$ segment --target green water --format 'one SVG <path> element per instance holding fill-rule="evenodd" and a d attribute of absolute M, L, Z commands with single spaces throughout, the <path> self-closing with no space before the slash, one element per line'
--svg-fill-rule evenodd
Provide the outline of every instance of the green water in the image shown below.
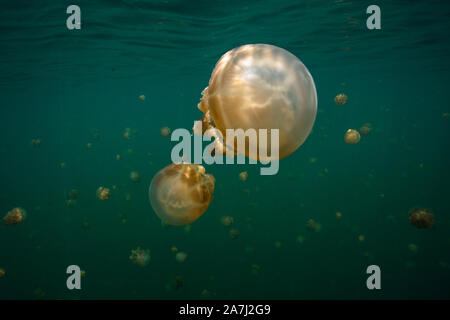
<path fill-rule="evenodd" d="M 81 9 L 81 30 L 69 31 L 66 27 L 66 1 L 5 1 L 0 3 L 0 216 L 19 206 L 28 211 L 24 222 L 14 226 L 0 225 L 0 267 L 7 272 L 0 280 L 0 299 L 200 299 L 204 298 L 307 299 L 448 299 L 450 295 L 450 181 L 448 141 L 450 130 L 449 82 L 450 60 L 450 6 L 444 1 L 379 1 L 382 31 L 366 29 L 366 8 L 372 1 L 124 1 L 76 1 Z M 203 216 L 187 231 L 182 227 L 164 228 L 148 202 L 148 188 L 153 175 L 171 162 L 170 153 L 175 143 L 159 135 L 161 126 L 190 129 L 202 115 L 196 106 L 218 58 L 230 49 L 246 43 L 269 43 L 289 50 L 305 63 L 315 80 L 318 97 L 318 112 L 313 131 L 302 147 L 280 163 L 280 172 L 274 176 L 260 176 L 258 165 L 206 165 L 206 171 L 216 177 L 214 200 Z M 434 210 L 435 226 L 422 231 L 409 224 L 408 211 L 417 206 Z M 66 267 L 74 264 L 86 271 L 81 291 L 66 289 Z M 348 128 L 357 129 L 369 121 L 373 131 L 356 145 L 344 144 L 344 135 Z M 366 289 L 366 267 L 372 264 L 381 266 L 381 290 Z M 134 264 L 128 258 L 137 246 L 150 250 L 151 261 L 145 268 Z M 233 240 L 219 218 L 229 214 L 241 236 Z M 108 201 L 96 200 L 96 188 L 115 186 Z M 80 192 L 74 207 L 66 206 L 66 192 L 74 188 Z M 189 254 L 184 264 L 177 262 L 171 250 L 172 245 Z M 336 93 L 348 94 L 348 103 L 340 108 L 333 103 Z M 304 227 L 310 218 L 321 224 L 321 232 L 311 232 Z M 129 175 L 134 169 L 142 175 L 139 183 L 130 182 Z M 183 286 L 175 290 L 172 285 L 175 275 L 183 278 Z M 136 131 L 129 140 L 122 138 L 126 127 Z M 248 180 L 242 183 L 237 175 L 248 170 Z M 33 147 L 30 140 L 40 138 L 41 147 Z M 407 247 L 410 243 L 418 247 L 416 254 Z"/>

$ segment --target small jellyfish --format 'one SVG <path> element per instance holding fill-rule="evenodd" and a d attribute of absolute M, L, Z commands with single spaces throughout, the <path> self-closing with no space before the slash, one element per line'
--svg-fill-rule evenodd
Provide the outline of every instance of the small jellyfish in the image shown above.
<path fill-rule="evenodd" d="M 203 289 L 200 294 L 201 297 L 204 298 L 210 298 L 211 294 L 209 290 L 207 289 Z"/>
<path fill-rule="evenodd" d="M 170 127 L 169 129 L 166 125 L 164 128 L 163 126 L 160 130 L 160 135 L 164 137 L 165 137 L 169 136 L 171 132 Z"/>
<path fill-rule="evenodd" d="M 425 228 L 430 228 L 433 226 L 434 222 L 434 215 L 431 210 L 423 208 L 413 208 L 409 213 L 409 220 L 410 224 L 420 229 Z"/>
<path fill-rule="evenodd" d="M 142 94 L 142 95 L 139 96 L 139 98 L 141 101 L 145 101 L 146 97 L 146 96 Z"/>
<path fill-rule="evenodd" d="M 131 201 L 131 194 L 127 193 L 125 196 L 125 200 L 127 201 Z"/>
<path fill-rule="evenodd" d="M 240 234 L 239 230 L 235 229 L 231 229 L 229 233 L 230 236 L 233 240 L 238 238 L 240 235 Z"/>
<path fill-rule="evenodd" d="M 220 220 L 222 225 L 225 225 L 223 226 L 228 227 L 232 225 L 234 221 L 233 217 L 229 216 L 222 216 Z"/>
<path fill-rule="evenodd" d="M 277 248 L 278 249 L 282 247 L 282 242 L 280 241 L 275 241 L 274 245 L 276 249 Z"/>
<path fill-rule="evenodd" d="M 346 95 L 342 93 L 340 94 L 338 94 L 334 99 L 335 104 L 339 106 L 342 106 L 346 104 L 348 99 L 347 95 Z"/>
<path fill-rule="evenodd" d="M 336 212 L 336 218 L 338 219 L 342 218 L 342 213 L 340 212 Z"/>
<path fill-rule="evenodd" d="M 172 246 L 171 248 L 171 252 L 174 254 L 176 254 L 178 252 L 178 248 L 176 246 Z"/>
<path fill-rule="evenodd" d="M 142 249 L 138 246 L 137 248 L 131 251 L 131 256 L 130 254 L 129 258 L 133 263 L 143 267 L 147 265 L 150 261 L 150 257 L 149 250 L 146 250 Z"/>
<path fill-rule="evenodd" d="M 175 256 L 176 261 L 182 263 L 187 259 L 187 253 L 180 251 L 181 252 L 177 252 Z"/>
<path fill-rule="evenodd" d="M 67 199 L 66 202 L 66 206 L 72 208 L 76 206 L 77 201 L 73 199 Z"/>
<path fill-rule="evenodd" d="M 128 140 L 131 138 L 131 130 L 130 128 L 126 128 L 123 134 L 123 137 Z"/>
<path fill-rule="evenodd" d="M 360 242 L 364 242 L 365 240 L 365 236 L 363 235 L 359 235 L 358 238 L 359 243 Z"/>
<path fill-rule="evenodd" d="M 105 188 L 101 186 L 97 190 L 97 198 L 100 200 L 109 200 L 110 198 L 110 190 L 109 188 Z"/>
<path fill-rule="evenodd" d="M 80 270 L 80 275 L 83 279 L 86 275 L 86 271 L 84 270 Z"/>
<path fill-rule="evenodd" d="M 31 143 L 33 147 L 40 147 L 41 143 L 41 140 L 39 139 L 32 139 Z"/>
<path fill-rule="evenodd" d="M 167 224 L 180 226 L 190 224 L 199 218 L 206 210 L 212 201 L 215 183 L 215 178 L 210 174 L 205 174 L 204 166 L 192 164 L 171 164 L 158 172 L 152 179 L 149 189 L 149 195 L 151 206 L 159 218 Z"/>
<path fill-rule="evenodd" d="M 344 139 L 347 144 L 357 144 L 360 140 L 360 135 L 358 131 L 352 129 L 348 129 L 346 133 L 345 134 Z"/>
<path fill-rule="evenodd" d="M 78 198 L 78 195 L 79 193 L 77 189 L 71 189 L 70 191 L 66 193 L 66 198 L 69 199 L 73 199 L 73 200 Z"/>
<path fill-rule="evenodd" d="M 312 219 L 309 219 L 306 224 L 306 229 L 310 231 L 319 232 L 321 229 L 321 224 L 320 224 L 316 222 Z"/>
<path fill-rule="evenodd" d="M 296 242 L 302 244 L 304 241 L 304 237 L 302 235 L 298 235 L 296 239 Z"/>
<path fill-rule="evenodd" d="M 121 160 L 121 155 L 120 154 L 116 154 L 116 160 Z"/>
<path fill-rule="evenodd" d="M 0 278 L 3 278 L 6 274 L 6 273 L 5 269 L 1 268 L 0 269 Z"/>
<path fill-rule="evenodd" d="M 414 253 L 414 255 L 418 253 L 418 246 L 416 244 L 411 243 L 408 245 L 408 249 L 413 255 Z"/>
<path fill-rule="evenodd" d="M 246 181 L 248 177 L 248 172 L 246 171 L 242 172 L 239 174 L 239 179 L 242 181 Z"/>
<path fill-rule="evenodd" d="M 242 153 L 254 160 L 272 161 L 281 159 L 290 155 L 302 145 L 310 134 L 315 121 L 317 110 L 317 95 L 314 80 L 305 65 L 293 54 L 282 48 L 266 44 L 248 44 L 233 49 L 224 54 L 216 64 L 209 81 L 209 86 L 204 89 L 198 108 L 204 113 L 201 120 L 202 124 L 202 130 L 195 126 L 194 133 L 200 135 L 205 134 L 207 130 L 215 128 L 220 132 L 222 137 L 216 132 L 211 134 L 221 138 L 216 140 L 217 146 L 225 153 L 228 149 L 230 154 Z M 257 143 L 261 139 L 265 139 L 267 134 L 272 135 L 271 129 L 279 129 L 279 145 Z M 237 148 L 237 141 L 244 137 L 245 132 L 249 129 L 255 130 L 255 139 L 249 139 L 244 151 Z M 236 136 L 227 141 L 226 134 L 227 129 L 236 129 Z M 277 147 L 279 151 L 278 156 L 273 149 Z M 242 129 L 239 134 L 237 129 Z"/>
<path fill-rule="evenodd" d="M 63 169 L 67 167 L 67 164 L 65 162 L 61 162 L 60 165 L 61 168 Z"/>
<path fill-rule="evenodd" d="M 26 213 L 24 209 L 17 207 L 18 208 L 14 208 L 6 214 L 3 218 L 5 225 L 15 225 L 21 223 L 25 219 L 26 215 Z"/>
<path fill-rule="evenodd" d="M 361 136 L 365 136 L 369 135 L 369 134 L 371 131 L 371 124 L 369 123 L 367 123 L 363 125 L 359 130 L 359 132 Z"/>
<path fill-rule="evenodd" d="M 135 183 L 139 182 L 140 180 L 140 176 L 139 172 L 135 171 L 132 171 L 130 174 L 130 180 Z"/>

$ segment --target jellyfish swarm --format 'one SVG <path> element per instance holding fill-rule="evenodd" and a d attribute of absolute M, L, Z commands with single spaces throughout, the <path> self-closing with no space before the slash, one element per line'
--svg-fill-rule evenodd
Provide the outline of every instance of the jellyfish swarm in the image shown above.
<path fill-rule="evenodd" d="M 204 113 L 202 120 L 202 132 L 194 126 L 194 134 L 204 134 L 207 129 L 216 128 L 221 134 L 222 138 L 215 140 L 224 153 L 229 149 L 231 154 L 237 154 L 237 137 L 230 141 L 226 140 L 226 129 L 242 130 L 255 129 L 258 142 L 250 140 L 245 147 L 245 155 L 251 159 L 267 161 L 278 160 L 288 156 L 301 146 L 311 131 L 317 114 L 317 97 L 315 85 L 311 75 L 307 69 L 297 57 L 282 48 L 265 44 L 251 44 L 238 47 L 225 53 L 216 64 L 209 81 L 209 85 L 202 93 L 202 98 L 197 107 Z M 268 134 L 273 129 L 279 129 L 279 157 L 272 156 L 270 138 L 267 144 L 259 143 L 261 139 L 259 129 L 266 129 Z"/>
<path fill-rule="evenodd" d="M 172 164 L 159 171 L 152 179 L 149 190 L 149 196 L 151 205 L 157 215 L 165 224 L 178 226 L 190 224 L 196 220 L 204 213 L 211 202 L 212 202 L 215 182 L 215 178 L 209 174 L 205 174 L 205 170 L 203 166 L 194 164 L 183 164 Z"/>

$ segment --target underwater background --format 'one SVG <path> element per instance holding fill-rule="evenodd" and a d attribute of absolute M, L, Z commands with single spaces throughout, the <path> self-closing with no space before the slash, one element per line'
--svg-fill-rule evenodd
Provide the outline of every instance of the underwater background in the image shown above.
<path fill-rule="evenodd" d="M 133 1 L 4 1 L 0 5 L 0 216 L 19 206 L 26 211 L 25 221 L 14 226 L 0 224 L 0 299 L 450 299 L 450 173 L 449 168 L 450 106 L 450 5 L 445 1 L 291 1 Z M 204 165 L 216 179 L 214 199 L 204 215 L 187 228 L 163 226 L 148 202 L 148 188 L 154 174 L 171 163 L 170 153 L 175 143 L 160 134 L 161 127 L 190 129 L 202 114 L 196 107 L 217 60 L 228 50 L 247 43 L 266 43 L 279 46 L 296 55 L 312 73 L 318 93 L 318 113 L 312 133 L 297 151 L 280 162 L 280 170 L 275 176 L 260 176 L 260 165 Z M 431 229 L 418 229 L 409 223 L 408 212 L 416 207 L 433 210 L 435 222 Z M 85 271 L 81 290 L 66 289 L 66 268 L 73 263 Z M 66 29 L 66 8 L 73 3 L 81 7 L 81 30 Z M 381 267 L 381 290 L 366 289 L 366 268 L 373 263 Z M 381 9 L 381 30 L 366 29 L 366 7 L 376 3 Z M 358 128 L 370 122 L 372 131 L 354 146 L 344 142 L 345 131 Z M 150 250 L 150 262 L 145 267 L 130 262 L 130 251 L 139 247 Z M 100 186 L 111 188 L 111 198 L 106 201 L 97 200 L 96 191 Z M 174 246 L 188 255 L 186 261 L 179 263 L 170 249 Z M 341 107 L 334 103 L 334 96 L 345 92 L 349 101 Z M 226 228 L 221 222 L 221 216 L 233 216 L 234 224 Z M 306 226 L 311 218 L 321 226 L 320 230 L 309 230 Z M 130 181 L 130 171 L 139 171 L 140 182 Z M 79 192 L 73 201 L 67 197 L 73 188 Z M 247 181 L 239 180 L 239 172 L 248 171 Z M 232 229 L 239 230 L 239 237 L 229 236 Z M 123 137 L 128 127 L 131 133 L 130 140 Z"/>

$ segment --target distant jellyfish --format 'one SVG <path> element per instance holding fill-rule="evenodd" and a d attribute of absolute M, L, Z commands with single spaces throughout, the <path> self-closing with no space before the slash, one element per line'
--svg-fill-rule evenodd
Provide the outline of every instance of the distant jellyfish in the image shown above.
<path fill-rule="evenodd" d="M 86 275 L 86 271 L 84 270 L 80 270 L 80 275 L 83 279 Z"/>
<path fill-rule="evenodd" d="M 253 276 L 259 276 L 261 272 L 261 268 L 260 265 L 256 264 L 252 264 L 251 267 L 251 271 L 250 271 Z"/>
<path fill-rule="evenodd" d="M 66 193 L 66 198 L 69 199 L 77 199 L 79 193 L 77 189 L 71 189 L 70 191 Z"/>
<path fill-rule="evenodd" d="M 132 171 L 130 174 L 130 180 L 135 183 L 139 182 L 140 180 L 140 176 L 139 172 L 135 171 Z"/>
<path fill-rule="evenodd" d="M 210 298 L 211 294 L 209 290 L 207 289 L 203 289 L 200 294 L 201 297 L 206 299 L 209 298 Z"/>
<path fill-rule="evenodd" d="M 304 241 L 304 237 L 302 235 L 298 235 L 296 239 L 296 242 L 302 244 Z"/>
<path fill-rule="evenodd" d="M 129 193 L 128 192 L 125 196 L 125 200 L 127 201 L 131 201 L 131 194 Z"/>
<path fill-rule="evenodd" d="M 246 181 L 248 177 L 248 172 L 246 171 L 242 172 L 239 174 L 239 179 L 242 181 Z"/>
<path fill-rule="evenodd" d="M 142 249 L 138 246 L 137 248 L 131 251 L 131 256 L 130 254 L 129 258 L 133 263 L 143 267 L 148 265 L 148 264 L 150 261 L 150 257 L 149 250 L 146 250 Z"/>
<path fill-rule="evenodd" d="M 97 190 L 97 198 L 100 200 L 109 200 L 110 198 L 110 190 L 109 188 L 105 188 L 101 186 Z"/>
<path fill-rule="evenodd" d="M 416 244 L 412 243 L 411 243 L 409 244 L 408 245 L 408 250 L 413 254 L 417 254 L 418 252 L 418 246 Z"/>
<path fill-rule="evenodd" d="M 234 221 L 233 217 L 229 216 L 222 216 L 220 220 L 222 225 L 225 225 L 223 226 L 228 227 L 232 225 Z"/>
<path fill-rule="evenodd" d="M 275 161 L 285 158 L 294 152 L 304 143 L 311 132 L 315 121 L 317 110 L 317 94 L 314 80 L 305 65 L 294 55 L 288 51 L 276 46 L 265 44 L 246 44 L 233 49 L 225 53 L 216 64 L 209 80 L 209 85 L 203 90 L 201 100 L 197 107 L 204 113 L 201 120 L 202 126 L 194 125 L 194 133 L 200 135 L 211 133 L 215 138 L 215 144 L 223 153 L 236 154 L 241 153 L 253 160 Z M 274 152 L 275 146 L 270 143 L 266 144 L 258 143 L 258 140 L 266 138 L 265 134 L 273 135 L 271 129 L 278 129 L 279 141 L 277 145 L 278 153 Z M 245 132 L 249 129 L 255 130 L 255 139 L 251 139 L 246 143 L 245 150 L 239 150 L 237 140 L 244 138 Z M 226 135 L 227 129 L 243 129 L 228 142 Z M 218 133 L 215 129 L 221 132 L 221 138 Z"/>
<path fill-rule="evenodd" d="M 347 95 L 346 95 L 342 93 L 340 94 L 338 94 L 334 99 L 335 104 L 339 106 L 342 106 L 346 104 L 348 99 Z"/>
<path fill-rule="evenodd" d="M 348 129 L 346 133 L 345 134 L 344 139 L 347 144 L 357 144 L 360 140 L 360 135 L 358 131 L 352 129 Z"/>
<path fill-rule="evenodd" d="M 1 268 L 0 269 L 0 278 L 1 278 L 5 277 L 6 273 L 5 269 Z"/>
<path fill-rule="evenodd" d="M 92 143 L 87 143 L 86 146 L 89 150 L 90 149 L 92 148 Z"/>
<path fill-rule="evenodd" d="M 359 243 L 360 242 L 364 242 L 365 240 L 365 236 L 363 235 L 359 235 L 358 238 Z"/>
<path fill-rule="evenodd" d="M 310 231 L 319 232 L 321 229 L 321 224 L 320 224 L 316 222 L 312 219 L 309 219 L 306 224 L 306 229 Z"/>
<path fill-rule="evenodd" d="M 6 214 L 3 218 L 4 224 L 7 225 L 16 225 L 24 221 L 24 220 L 26 216 L 26 211 L 23 209 L 19 207 L 15 207 L 17 208 L 14 208 Z"/>
<path fill-rule="evenodd" d="M 139 96 L 139 98 L 141 101 L 145 101 L 146 97 L 146 96 L 142 94 L 142 95 Z"/>
<path fill-rule="evenodd" d="M 342 217 L 342 213 L 340 212 L 336 212 L 336 218 L 339 219 Z"/>
<path fill-rule="evenodd" d="M 409 220 L 410 224 L 420 229 L 426 228 L 430 228 L 433 226 L 434 222 L 434 215 L 432 211 L 428 209 L 422 208 L 413 208 L 409 213 Z"/>
<path fill-rule="evenodd" d="M 369 134 L 371 131 L 371 124 L 369 123 L 367 123 L 363 125 L 359 130 L 359 132 L 361 136 L 365 136 L 369 135 Z"/>
<path fill-rule="evenodd" d="M 178 248 L 176 246 L 172 246 L 171 248 L 171 252 L 174 254 L 176 254 L 178 252 Z"/>
<path fill-rule="evenodd" d="M 39 139 L 32 139 L 31 143 L 33 147 L 40 147 L 41 143 L 41 140 Z"/>
<path fill-rule="evenodd" d="M 73 199 L 67 199 L 66 202 L 66 206 L 72 208 L 76 206 L 77 201 Z"/>
<path fill-rule="evenodd" d="M 61 162 L 60 165 L 61 168 L 63 169 L 67 167 L 67 164 L 65 162 Z"/>
<path fill-rule="evenodd" d="M 215 183 L 215 178 L 210 174 L 205 174 L 205 170 L 203 166 L 194 164 L 186 164 L 172 164 L 159 171 L 152 179 L 149 189 L 149 195 L 151 206 L 159 218 L 167 224 L 180 226 L 189 224 L 197 220 L 206 210 L 212 201 Z"/>
<path fill-rule="evenodd" d="M 177 252 L 175 256 L 176 261 L 182 263 L 187 259 L 187 253 L 180 251 L 181 252 Z"/>
<path fill-rule="evenodd" d="M 120 154 L 116 154 L 116 160 L 121 160 L 121 155 Z"/>
<path fill-rule="evenodd" d="M 239 230 L 235 229 L 231 229 L 229 233 L 231 239 L 233 239 L 233 240 L 238 238 L 240 235 L 240 234 Z"/>
<path fill-rule="evenodd" d="M 160 135 L 164 137 L 165 137 L 169 136 L 171 132 L 170 127 L 169 129 L 166 125 L 164 128 L 163 126 L 160 130 Z"/>
<path fill-rule="evenodd" d="M 276 249 L 277 248 L 278 249 L 282 247 L 282 242 L 280 241 L 275 241 L 274 245 Z"/>
<path fill-rule="evenodd" d="M 131 130 L 130 128 L 126 128 L 123 134 L 123 137 L 128 140 L 131 138 Z"/>

